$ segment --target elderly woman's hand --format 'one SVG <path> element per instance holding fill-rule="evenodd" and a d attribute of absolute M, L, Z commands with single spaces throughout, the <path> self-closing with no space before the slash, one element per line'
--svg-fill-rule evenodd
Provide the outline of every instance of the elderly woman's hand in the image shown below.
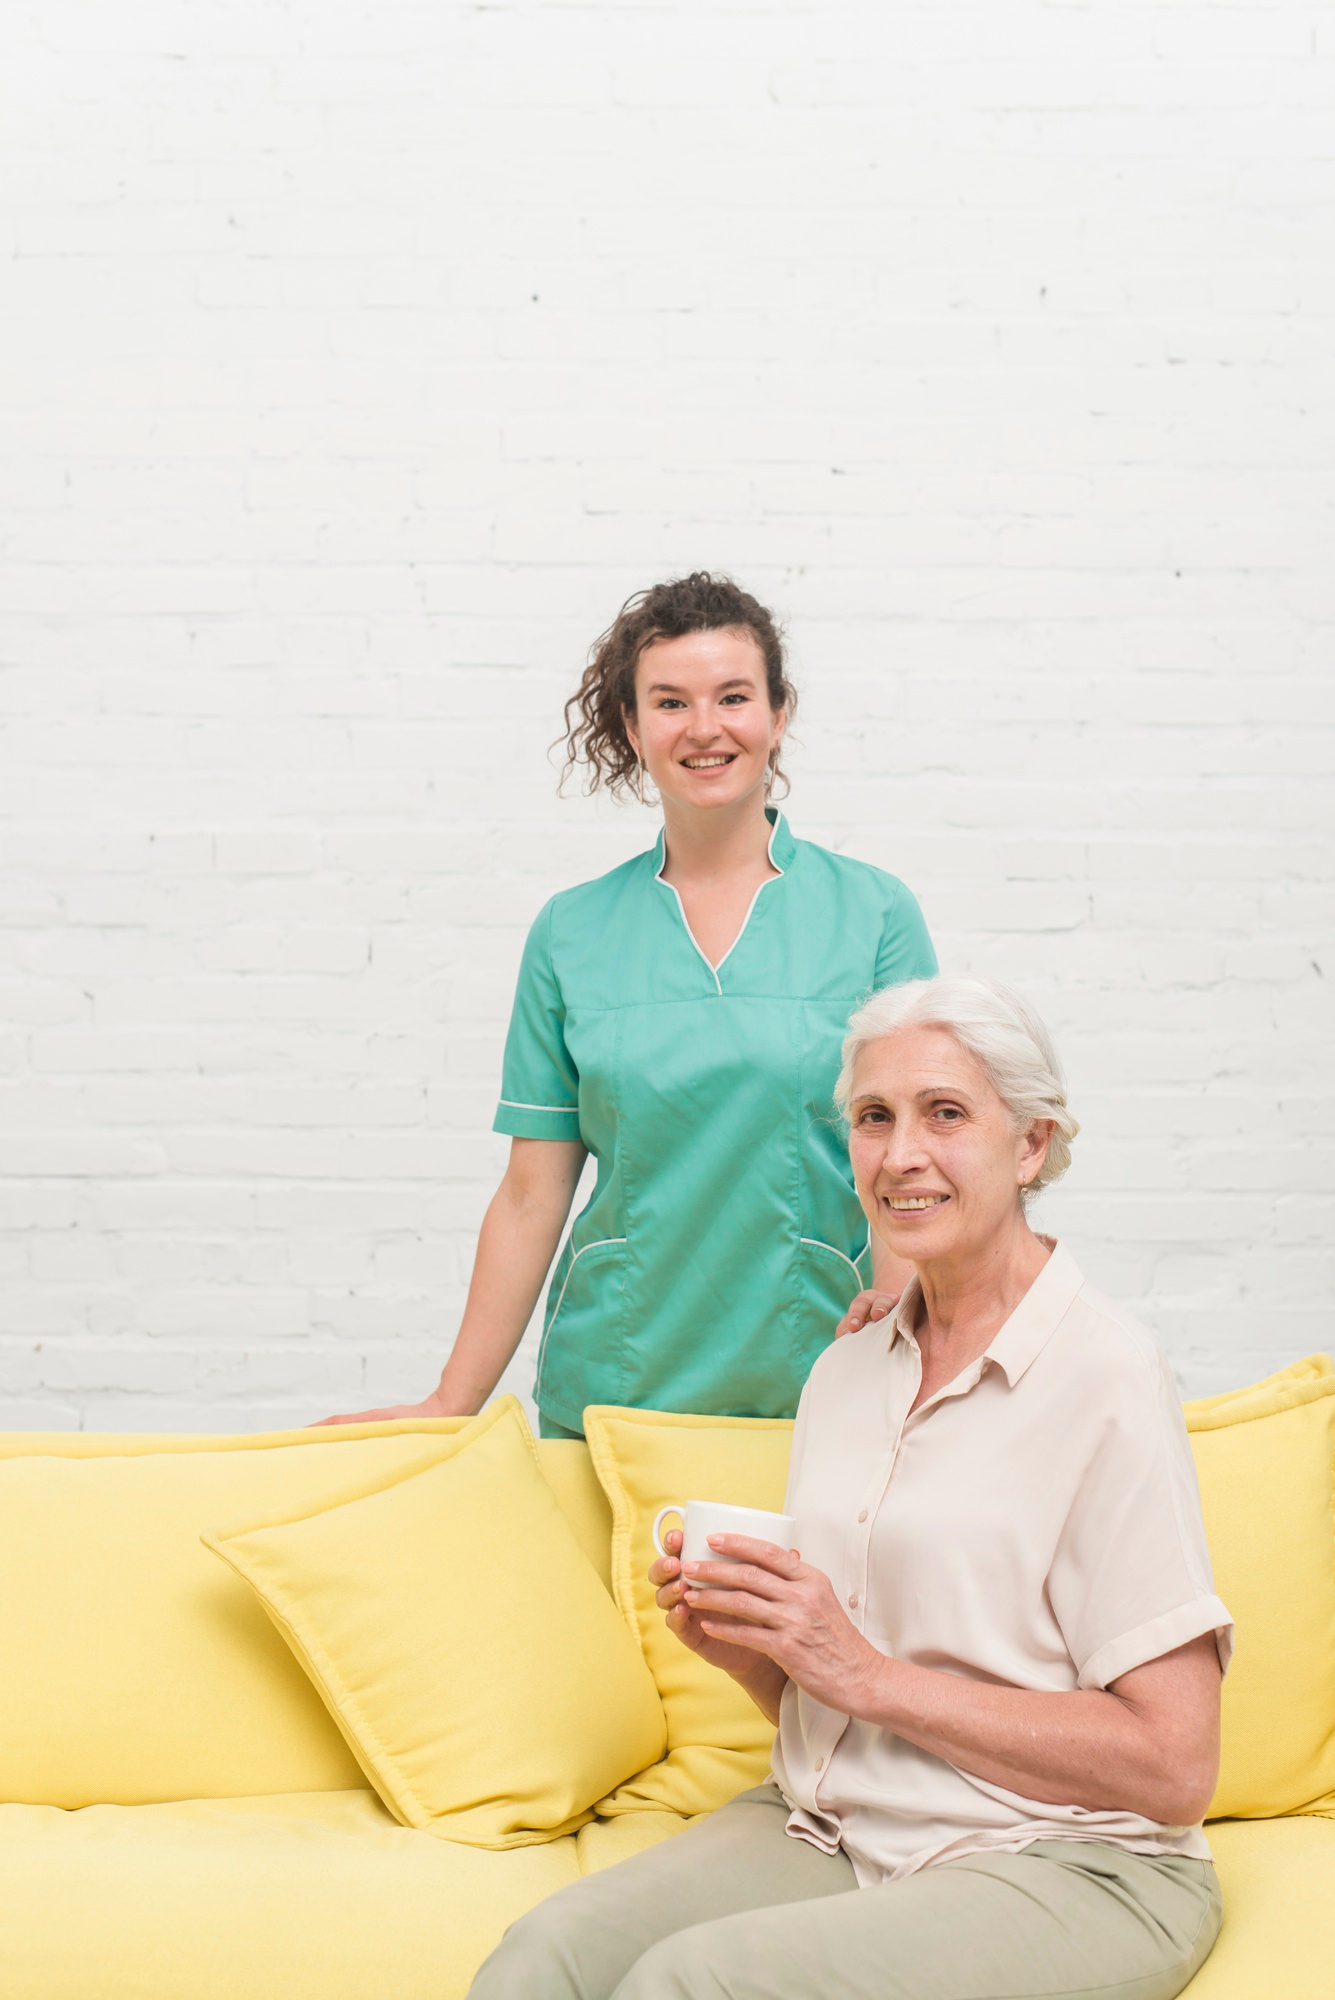
<path fill-rule="evenodd" d="M 708 1662 L 739 1678 L 754 1674 L 758 1663 L 756 1649 L 729 1644 L 724 1638 L 710 1635 L 705 1631 L 700 1618 L 684 1601 L 686 1590 L 679 1558 L 683 1539 L 682 1530 L 671 1530 L 663 1537 L 667 1554 L 651 1566 L 648 1577 L 656 1592 L 656 1603 L 666 1614 L 667 1626 L 681 1642 Z"/>
<path fill-rule="evenodd" d="M 887 1660 L 853 1625 L 824 1572 L 802 1562 L 798 1553 L 743 1536 L 722 1535 L 708 1539 L 723 1561 L 685 1564 L 684 1602 L 705 1639 L 734 1651 L 749 1649 L 772 1660 L 790 1680 L 831 1709 L 845 1713 L 865 1712 L 870 1692 L 886 1668 Z"/>
<path fill-rule="evenodd" d="M 667 1626 L 689 1649 L 736 1680 L 771 1722 L 777 1723 L 786 1674 L 771 1658 L 751 1644 L 733 1644 L 724 1633 L 709 1633 L 701 1616 L 684 1601 L 686 1592 L 679 1556 L 683 1538 L 681 1530 L 672 1530 L 663 1539 L 668 1553 L 653 1564 L 647 1575 L 655 1588 L 657 1605 L 665 1611 Z"/>

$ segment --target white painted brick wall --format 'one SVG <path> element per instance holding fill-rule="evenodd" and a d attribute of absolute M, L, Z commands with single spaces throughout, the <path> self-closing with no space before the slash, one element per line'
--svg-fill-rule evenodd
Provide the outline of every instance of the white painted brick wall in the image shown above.
<path fill-rule="evenodd" d="M 1335 639 L 1335 28 L 1328 4 L 1191 0 L 750 0 L 469 5 L 446 0 L 13 0 L 0 16 L 0 547 L 0 1421 L 8 1425 L 233 1429 L 429 1389 L 457 1322 L 477 1224 L 505 1151 L 488 1129 L 512 979 L 526 922 L 548 893 L 649 843 L 647 817 L 557 798 L 545 750 L 588 643 L 632 587 L 693 564 L 727 566 L 788 614 L 803 697 L 792 816 L 798 830 L 901 872 L 923 899 L 947 967 L 1001 973 L 1032 992 L 1060 1032 L 1086 1131 L 1051 1215 L 1097 1280 L 1158 1326 L 1189 1391 L 1239 1382 L 1332 1339 L 1332 646 Z"/>

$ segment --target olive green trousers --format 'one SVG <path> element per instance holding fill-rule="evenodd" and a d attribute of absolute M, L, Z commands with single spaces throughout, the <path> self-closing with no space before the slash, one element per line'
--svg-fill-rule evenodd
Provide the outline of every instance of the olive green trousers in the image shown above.
<path fill-rule="evenodd" d="M 828 1855 L 785 1832 L 788 1809 L 771 1783 L 743 1796 L 664 1843 L 559 1891 L 515 1923 L 475 1977 L 469 2000 L 726 2000 L 1173 2000 L 1208 1955 L 1220 1927 L 1221 1901 L 1212 1864 L 1194 1859 L 1145 1857 L 1101 1843 L 1046 1839 L 1018 1853 L 977 1854 L 927 1868 L 898 1882 L 859 1890 L 845 1854 Z"/>

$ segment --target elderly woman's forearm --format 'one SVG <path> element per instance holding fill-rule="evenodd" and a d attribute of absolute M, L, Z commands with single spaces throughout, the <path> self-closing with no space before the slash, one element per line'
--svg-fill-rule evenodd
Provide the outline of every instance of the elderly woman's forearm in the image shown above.
<path fill-rule="evenodd" d="M 972 1682 L 959 1676 L 887 1660 L 855 1712 L 972 1775 L 1040 1802 L 1133 1812 L 1165 1825 L 1191 1825 L 1203 1816 L 1213 1790 L 1217 1767 L 1217 1663 L 1211 1706 L 1210 1665 L 1199 1641 L 1139 1671 L 1138 1691 L 1154 1674 L 1147 1701 L 1099 1690 L 1044 1693 Z"/>

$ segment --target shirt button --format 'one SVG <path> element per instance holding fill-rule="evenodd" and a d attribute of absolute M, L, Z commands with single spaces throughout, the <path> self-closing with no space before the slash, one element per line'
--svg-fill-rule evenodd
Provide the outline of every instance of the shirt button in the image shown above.
<path fill-rule="evenodd" d="M 868 1518 L 868 1512 L 864 1509 L 859 1514 L 857 1518 L 859 1524 L 865 1523 Z"/>
<path fill-rule="evenodd" d="M 822 1769 L 825 1761 L 824 1756 L 816 1758 L 815 1765 L 815 1769 L 819 1771 Z"/>
<path fill-rule="evenodd" d="M 848 1602 L 850 1608 L 857 1608 L 859 1600 L 856 1592 L 849 1596 Z"/>

